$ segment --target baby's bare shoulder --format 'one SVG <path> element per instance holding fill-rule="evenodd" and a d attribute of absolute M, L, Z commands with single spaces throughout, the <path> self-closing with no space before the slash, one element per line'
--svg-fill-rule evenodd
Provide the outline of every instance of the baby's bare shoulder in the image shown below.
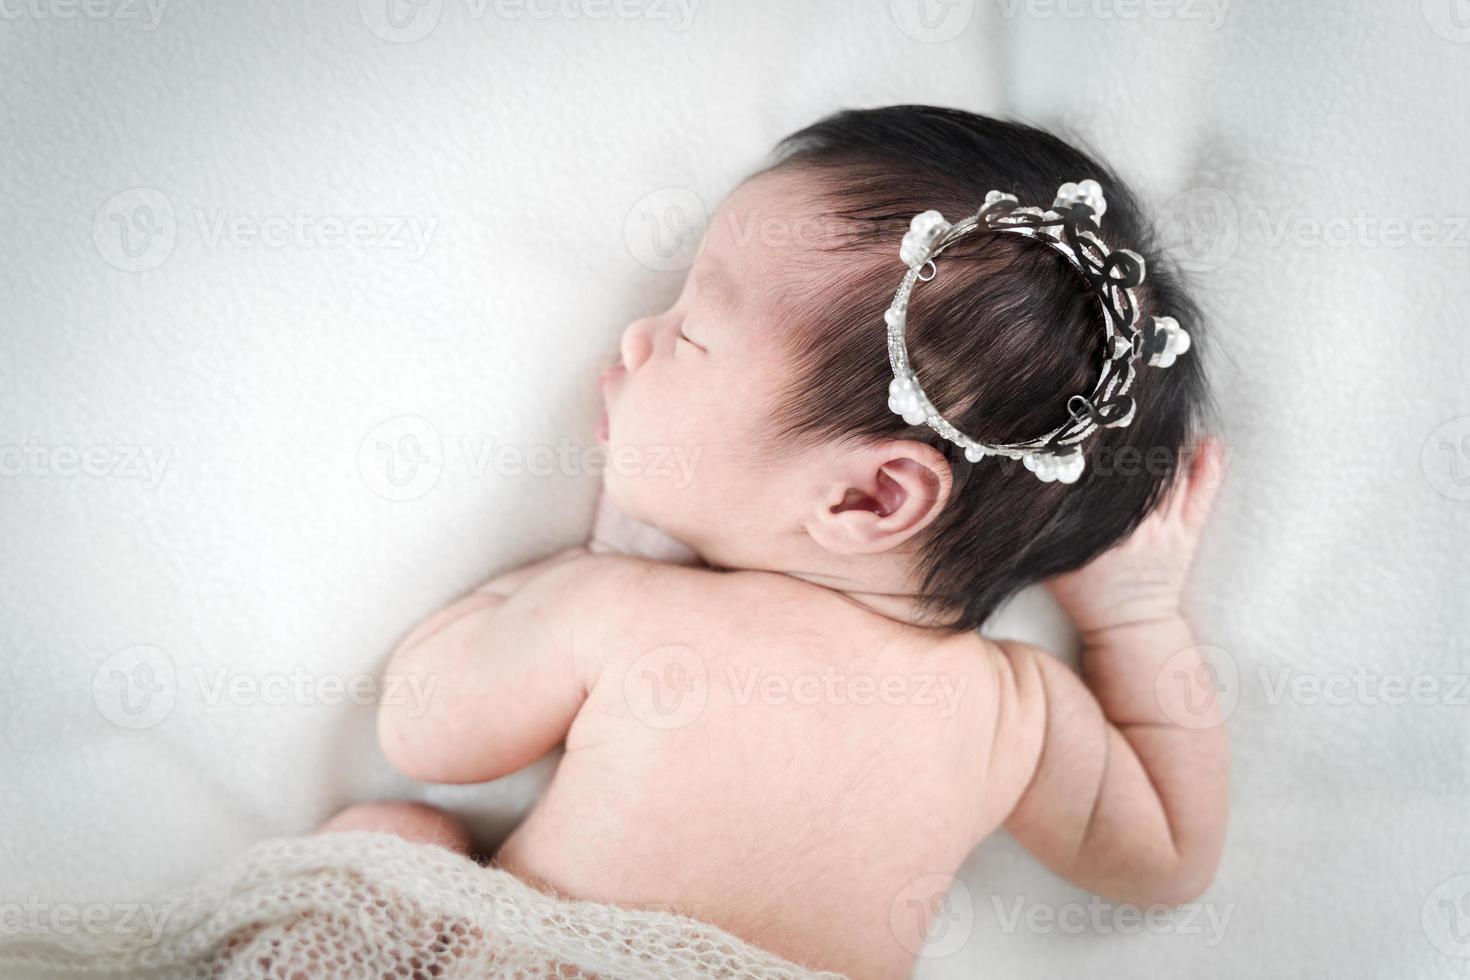
<path fill-rule="evenodd" d="M 713 580 L 725 577 L 702 567 L 684 566 L 629 555 L 610 553 L 594 553 L 583 551 L 578 557 L 565 565 L 564 599 L 581 603 L 592 602 L 599 610 L 604 603 L 611 609 L 621 608 L 631 601 L 642 599 L 647 600 L 671 594 L 694 594 L 709 588 Z"/>
<path fill-rule="evenodd" d="M 969 674 L 980 690 L 990 690 L 1014 680 L 1007 648 L 975 633 L 954 634 L 895 621 L 863 607 L 838 593 L 783 574 L 747 570 L 723 571 L 657 562 L 630 556 L 606 554 L 584 556 L 569 566 L 562 602 L 579 618 L 585 645 L 604 654 L 622 650 L 639 653 L 651 645 L 700 641 L 700 646 L 725 652 L 746 647 L 863 661 L 875 669 L 888 662 L 910 669 Z"/>
<path fill-rule="evenodd" d="M 683 566 L 620 554 L 585 552 L 553 569 L 557 580 L 548 591 L 546 609 L 547 614 L 574 616 L 582 627 L 616 636 L 664 625 L 672 618 L 705 611 L 730 597 L 730 580 L 737 577 L 699 567 Z"/>
<path fill-rule="evenodd" d="M 817 632 L 840 628 L 837 622 L 852 605 L 830 591 L 781 574 L 741 570 L 729 571 L 659 562 L 621 554 L 586 554 L 560 568 L 562 578 L 555 604 L 575 616 L 583 629 L 596 636 L 628 641 L 615 646 L 652 642 L 680 642 L 680 636 L 769 636 L 786 628 Z"/>
<path fill-rule="evenodd" d="M 762 572 L 714 570 L 705 566 L 680 565 L 617 553 L 594 553 L 579 549 L 580 553 L 559 570 L 565 575 L 567 598 L 608 600 L 616 607 L 631 599 L 653 600 L 677 596 L 684 599 L 722 600 L 737 594 L 793 597 L 800 591 L 825 592 L 783 575 Z"/>

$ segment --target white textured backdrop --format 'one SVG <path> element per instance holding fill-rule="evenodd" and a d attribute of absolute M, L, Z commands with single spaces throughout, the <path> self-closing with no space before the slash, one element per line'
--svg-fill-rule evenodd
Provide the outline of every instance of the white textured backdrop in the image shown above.
<path fill-rule="evenodd" d="M 1470 671 L 1463 617 L 1470 578 L 1470 186 L 1466 182 L 1470 14 L 1462 0 L 1348 4 L 1210 0 L 911 0 L 863 3 L 490 0 L 233 5 L 133 0 L 4 0 L 0 9 L 0 542 L 0 668 L 0 903 L 130 901 L 183 882 L 265 836 L 302 832 L 348 801 L 417 792 L 388 773 L 371 740 L 370 680 L 392 644 L 416 619 L 490 573 L 585 536 L 596 480 L 581 474 L 597 406 L 593 380 L 627 318 L 669 297 L 703 215 L 783 134 L 834 108 L 916 100 L 1017 115 L 1081 137 L 1137 181 L 1216 317 L 1214 360 L 1233 466 L 1194 598 L 1201 642 L 1213 645 L 1236 751 L 1233 828 L 1219 880 L 1196 911 L 1144 919 L 1066 887 L 1001 837 L 979 850 L 945 908 L 919 975 L 1461 976 L 1470 968 L 1470 705 L 1455 679 Z M 546 776 L 546 767 L 496 786 L 427 793 L 503 828 Z M 1047 605 L 1033 593 L 1004 614 L 996 631 L 1053 636 Z M 559 457 L 554 477 L 516 472 L 536 446 Z"/>

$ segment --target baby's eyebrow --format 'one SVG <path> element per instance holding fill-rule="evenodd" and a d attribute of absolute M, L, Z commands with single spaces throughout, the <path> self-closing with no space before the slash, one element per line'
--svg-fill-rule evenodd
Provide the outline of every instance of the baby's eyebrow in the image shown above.
<path fill-rule="evenodd" d="M 706 259 L 696 278 L 696 291 L 702 295 L 708 294 L 715 304 L 728 311 L 733 312 L 739 307 L 739 293 L 729 276 L 724 265 L 717 261 Z"/>

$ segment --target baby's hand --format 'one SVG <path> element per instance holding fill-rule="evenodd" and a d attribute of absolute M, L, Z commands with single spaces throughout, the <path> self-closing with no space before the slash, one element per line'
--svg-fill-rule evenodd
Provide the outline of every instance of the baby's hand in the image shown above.
<path fill-rule="evenodd" d="M 1022 680 L 1030 677 L 1031 704 L 1044 732 L 1030 786 L 1006 822 L 1015 837 L 1070 881 L 1117 901 L 1146 905 L 1194 901 L 1214 877 L 1224 840 L 1229 800 L 1229 752 L 1213 679 L 1178 605 L 1221 476 L 1223 455 L 1219 441 L 1210 439 L 1181 471 L 1168 496 L 1129 538 L 1077 571 L 1057 577 L 1047 584 L 1084 634 L 1079 675 L 1039 649 L 1021 644 L 1004 646 Z"/>
<path fill-rule="evenodd" d="M 1181 471 L 1168 497 L 1127 539 L 1079 570 L 1052 578 L 1045 584 L 1084 635 L 1116 626 L 1162 620 L 1178 615 L 1182 592 L 1217 490 L 1223 478 L 1224 455 L 1218 438 L 1204 441 L 1186 469 Z"/>

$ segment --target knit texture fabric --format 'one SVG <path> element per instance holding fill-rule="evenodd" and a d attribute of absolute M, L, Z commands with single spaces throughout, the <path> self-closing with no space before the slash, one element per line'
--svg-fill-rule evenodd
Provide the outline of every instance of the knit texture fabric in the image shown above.
<path fill-rule="evenodd" d="M 841 979 L 838 974 L 813 972 L 752 946 L 712 926 L 679 915 L 563 899 L 534 889 L 510 874 L 433 845 L 411 843 L 389 835 L 355 832 L 265 841 L 198 883 L 106 928 L 22 932 L 0 938 L 0 976 L 237 980 L 362 980 L 366 978 L 609 978 L 771 978 L 777 980 Z"/>

